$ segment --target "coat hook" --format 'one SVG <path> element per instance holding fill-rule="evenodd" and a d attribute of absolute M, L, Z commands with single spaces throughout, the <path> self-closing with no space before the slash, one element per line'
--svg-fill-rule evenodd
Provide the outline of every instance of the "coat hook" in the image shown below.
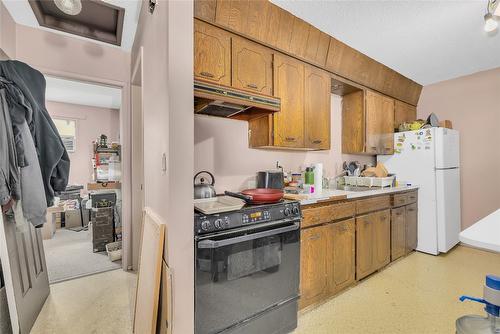
<path fill-rule="evenodd" d="M 154 11 L 157 3 L 157 0 L 149 0 L 149 10 L 152 15 Z"/>

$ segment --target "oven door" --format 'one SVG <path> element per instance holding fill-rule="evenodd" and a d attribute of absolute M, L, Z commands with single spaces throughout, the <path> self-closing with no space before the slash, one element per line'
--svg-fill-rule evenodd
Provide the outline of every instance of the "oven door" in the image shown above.
<path fill-rule="evenodd" d="M 247 230 L 221 235 L 214 235 L 198 241 L 196 245 L 196 269 L 195 276 L 196 294 L 195 313 L 197 334 L 207 334 L 218 333 L 269 309 L 274 306 L 298 297 L 300 261 L 300 221 L 287 225 L 257 230 Z"/>

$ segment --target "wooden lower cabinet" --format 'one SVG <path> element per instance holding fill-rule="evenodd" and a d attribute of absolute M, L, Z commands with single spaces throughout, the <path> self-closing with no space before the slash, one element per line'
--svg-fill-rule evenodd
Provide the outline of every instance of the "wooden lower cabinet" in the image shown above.
<path fill-rule="evenodd" d="M 391 260 L 393 261 L 405 255 L 406 253 L 406 228 L 405 217 L 406 211 L 404 206 L 392 209 L 391 216 Z"/>
<path fill-rule="evenodd" d="M 406 254 L 416 249 L 417 245 L 418 233 L 418 215 L 417 202 L 406 206 L 406 213 L 405 217 L 406 223 Z"/>
<path fill-rule="evenodd" d="M 344 289 L 352 284 L 355 280 L 355 223 L 354 219 L 350 219 L 339 222 L 328 225 L 328 234 L 329 238 L 328 249 L 328 253 L 333 256 L 333 261 L 329 261 L 328 274 L 329 293 L 334 294 Z"/>
<path fill-rule="evenodd" d="M 318 302 L 324 298 L 328 291 L 328 282 L 327 278 L 328 262 L 332 261 L 331 256 L 327 253 L 328 245 L 328 235 L 329 230 L 327 226 L 319 226 L 301 230 L 301 257 L 300 294 L 299 307 L 301 309 Z"/>
<path fill-rule="evenodd" d="M 301 230 L 301 276 L 299 309 L 301 309 L 319 302 L 331 296 L 352 284 L 355 279 L 355 224 L 354 219 L 350 219 Z"/>
<path fill-rule="evenodd" d="M 390 260 L 391 251 L 390 246 L 391 231 L 390 224 L 390 210 L 388 209 L 356 217 L 356 279 L 358 280 L 365 277 L 388 264 Z"/>

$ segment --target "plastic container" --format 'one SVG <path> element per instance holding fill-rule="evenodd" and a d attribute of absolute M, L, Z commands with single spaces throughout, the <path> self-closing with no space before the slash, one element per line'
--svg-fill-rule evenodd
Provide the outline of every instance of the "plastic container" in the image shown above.
<path fill-rule="evenodd" d="M 118 242 L 114 242 L 106 244 L 106 250 L 109 258 L 112 262 L 116 261 L 121 260 L 122 256 L 122 242 L 120 241 L 116 241 Z"/>
<path fill-rule="evenodd" d="M 307 167 L 305 173 L 304 179 L 304 184 L 314 185 L 314 173 L 312 168 L 311 167 Z"/>
<path fill-rule="evenodd" d="M 483 317 L 475 315 L 467 315 L 459 318 L 456 322 L 456 334 L 500 334 L 500 277 L 492 275 L 487 275 L 484 290 L 484 297 L 483 299 L 466 296 L 461 296 L 460 301 L 469 300 L 480 303 L 485 304 L 486 317 Z"/>

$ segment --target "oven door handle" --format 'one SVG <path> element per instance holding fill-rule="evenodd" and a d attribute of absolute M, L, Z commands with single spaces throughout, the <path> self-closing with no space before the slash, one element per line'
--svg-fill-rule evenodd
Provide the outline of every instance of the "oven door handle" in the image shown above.
<path fill-rule="evenodd" d="M 234 244 L 243 242 L 271 236 L 296 230 L 299 229 L 299 224 L 294 224 L 292 225 L 283 227 L 250 234 L 240 236 L 232 238 L 225 239 L 219 240 L 210 240 L 210 239 L 199 241 L 197 247 L 201 249 L 212 249 Z"/>

